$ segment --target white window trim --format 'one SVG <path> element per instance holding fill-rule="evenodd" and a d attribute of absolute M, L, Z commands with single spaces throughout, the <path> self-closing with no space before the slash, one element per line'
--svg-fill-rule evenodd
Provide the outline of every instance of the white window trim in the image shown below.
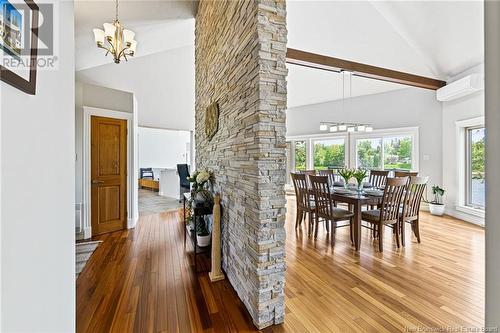
<path fill-rule="evenodd" d="M 411 171 L 419 171 L 419 127 L 406 127 L 404 128 L 382 129 L 377 130 L 367 133 L 352 133 L 350 136 L 350 141 L 349 145 L 350 149 L 350 163 L 349 163 L 351 167 L 357 168 L 356 140 L 363 139 L 382 138 L 382 145 L 383 145 L 384 138 L 388 137 L 401 136 L 410 136 L 412 139 L 412 167 Z M 382 146 L 382 164 L 384 159 L 384 150 Z"/>
<path fill-rule="evenodd" d="M 457 177 L 456 182 L 458 185 L 458 190 L 457 201 L 455 209 L 462 212 L 472 215 L 484 218 L 486 214 L 484 210 L 474 208 L 466 205 L 466 149 L 467 151 L 466 142 L 466 132 L 467 128 L 479 126 L 485 126 L 485 122 L 484 117 L 477 117 L 468 119 L 456 121 L 456 135 L 457 149 L 456 153 L 457 159 L 456 163 L 457 167 Z"/>
<path fill-rule="evenodd" d="M 380 138 L 396 136 L 412 136 L 412 171 L 419 171 L 419 127 L 404 127 L 402 128 L 380 129 L 367 133 L 349 133 L 345 132 L 339 133 L 328 133 L 304 135 L 288 136 L 286 137 L 286 141 L 292 142 L 292 147 L 294 147 L 294 141 L 306 141 L 306 169 L 310 170 L 314 169 L 313 148 L 313 144 L 315 140 L 339 139 L 343 137 L 345 144 L 345 160 L 349 168 L 356 168 L 356 139 L 380 137 Z M 293 157 L 293 170 L 295 170 L 295 162 Z"/>

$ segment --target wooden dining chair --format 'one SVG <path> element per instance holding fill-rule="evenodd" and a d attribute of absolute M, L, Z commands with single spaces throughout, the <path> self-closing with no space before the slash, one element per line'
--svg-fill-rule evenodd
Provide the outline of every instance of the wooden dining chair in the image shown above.
<path fill-rule="evenodd" d="M 389 171 L 381 170 L 370 170 L 370 173 L 368 182 L 374 187 L 379 188 L 385 186 L 388 177 Z"/>
<path fill-rule="evenodd" d="M 299 228 L 307 213 L 309 218 L 308 234 L 311 234 L 314 223 L 316 210 L 315 209 L 314 204 L 311 200 L 310 188 L 307 181 L 307 175 L 303 173 L 291 173 L 291 175 L 294 186 L 296 197 L 296 219 L 295 228 Z"/>
<path fill-rule="evenodd" d="M 334 170 L 330 169 L 327 169 L 323 170 L 319 170 L 317 171 L 317 175 L 323 176 L 327 176 L 328 177 L 328 181 L 330 186 L 333 186 L 335 181 L 335 177 Z"/>
<path fill-rule="evenodd" d="M 406 171 L 394 171 L 394 177 L 398 178 L 403 177 L 413 177 L 418 176 L 418 172 Z"/>
<path fill-rule="evenodd" d="M 384 190 L 384 192 L 380 209 L 364 211 L 362 213 L 362 220 L 371 224 L 371 229 L 375 229 L 377 232 L 379 243 L 379 251 L 383 253 L 383 244 L 384 226 L 391 225 L 397 230 L 399 230 L 400 214 L 400 207 L 407 184 L 407 177 L 402 177 L 400 178 L 388 178 Z M 398 249 L 400 247 L 399 232 L 395 232 Z"/>
<path fill-rule="evenodd" d="M 403 246 L 405 246 L 405 223 L 409 223 L 417 239 L 418 243 L 420 243 L 419 221 L 419 216 L 421 200 L 426 187 L 428 181 L 428 177 L 411 177 L 408 183 L 407 190 L 404 197 L 402 213 L 400 215 L 400 223 L 401 241 Z"/>
<path fill-rule="evenodd" d="M 330 187 L 328 181 L 328 176 L 310 176 L 314 197 L 316 213 L 314 237 L 316 238 L 318 233 L 320 219 L 324 220 L 328 232 L 331 227 L 332 231 L 331 239 L 333 244 L 335 239 L 335 230 L 339 227 L 350 226 L 350 232 L 351 244 L 353 241 L 353 220 L 354 214 L 347 210 L 335 207 L 335 205 L 331 195 Z M 337 225 L 341 221 L 349 221 L 349 225 Z M 330 228 L 328 227 L 328 223 L 330 223 Z"/>

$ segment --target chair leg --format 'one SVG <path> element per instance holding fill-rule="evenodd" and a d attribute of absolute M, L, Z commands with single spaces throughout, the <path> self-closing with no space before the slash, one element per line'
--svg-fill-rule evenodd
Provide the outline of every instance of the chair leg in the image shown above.
<path fill-rule="evenodd" d="M 297 210 L 296 214 L 296 218 L 295 229 L 297 229 L 300 224 L 301 226 L 301 224 L 303 217 L 303 212 L 299 210 Z"/>
<path fill-rule="evenodd" d="M 328 234 L 330 231 L 330 226 L 332 222 L 331 220 L 330 223 L 327 223 L 326 219 L 325 221 L 325 228 Z"/>
<path fill-rule="evenodd" d="M 351 244 L 354 244 L 353 235 L 353 221 L 352 217 L 349 221 L 350 225 L 349 228 L 350 226 L 350 236 Z"/>
<path fill-rule="evenodd" d="M 315 221 L 315 217 L 313 212 L 309 212 L 308 220 L 309 222 L 309 235 L 312 235 L 314 229 Z"/>
<path fill-rule="evenodd" d="M 396 238 L 397 247 L 400 248 L 400 234 L 399 225 L 400 221 L 396 222 L 396 224 L 394 224 L 393 229 L 395 230 L 395 234 Z"/>
<path fill-rule="evenodd" d="M 319 218 L 318 218 L 313 222 L 314 228 L 314 238 L 317 238 L 319 226 Z"/>
<path fill-rule="evenodd" d="M 420 237 L 419 226 L 419 219 L 418 219 L 413 222 L 414 226 L 414 229 L 415 235 L 417 238 L 418 243 L 421 243 Z"/>
<path fill-rule="evenodd" d="M 402 246 L 405 247 L 405 222 L 402 218 L 400 222 L 401 239 Z"/>
<path fill-rule="evenodd" d="M 382 252 L 383 252 L 383 242 L 384 226 L 383 224 L 379 224 L 378 228 L 379 246 L 379 251 Z"/>

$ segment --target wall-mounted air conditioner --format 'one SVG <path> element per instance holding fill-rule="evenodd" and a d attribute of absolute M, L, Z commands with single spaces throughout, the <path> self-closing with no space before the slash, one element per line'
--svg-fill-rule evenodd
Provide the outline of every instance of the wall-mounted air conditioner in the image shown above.
<path fill-rule="evenodd" d="M 470 94 L 484 89 L 484 74 L 475 73 L 477 74 L 472 74 L 460 79 L 450 83 L 436 91 L 436 97 L 438 101 L 450 101 L 459 98 L 463 97 Z"/>

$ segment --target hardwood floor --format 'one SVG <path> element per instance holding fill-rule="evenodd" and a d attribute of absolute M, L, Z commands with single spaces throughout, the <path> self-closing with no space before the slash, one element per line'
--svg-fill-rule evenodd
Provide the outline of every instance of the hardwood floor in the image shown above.
<path fill-rule="evenodd" d="M 484 325 L 484 229 L 448 217 L 440 218 L 424 214 L 421 223 L 422 244 L 417 244 L 407 227 L 407 248 L 397 249 L 390 230 L 386 230 L 383 253 L 377 252 L 377 241 L 372 240 L 368 229 L 363 229 L 361 250 L 358 254 L 351 247 L 347 228 L 337 229 L 335 247 L 331 246 L 323 227 L 316 241 L 307 237 L 305 225 L 297 233 L 294 228 L 295 218 L 294 197 L 288 196 L 287 232 L 286 313 L 284 324 L 263 330 L 267 332 L 401 332 L 407 327 L 435 327 L 452 326 L 479 327 Z M 77 332 L 250 332 L 255 330 L 243 304 L 239 300 L 227 280 L 211 284 L 206 273 L 194 274 L 185 251 L 181 224 L 175 212 L 141 217 L 136 229 L 104 235 L 96 238 L 104 241 L 94 254 L 77 280 Z"/>

